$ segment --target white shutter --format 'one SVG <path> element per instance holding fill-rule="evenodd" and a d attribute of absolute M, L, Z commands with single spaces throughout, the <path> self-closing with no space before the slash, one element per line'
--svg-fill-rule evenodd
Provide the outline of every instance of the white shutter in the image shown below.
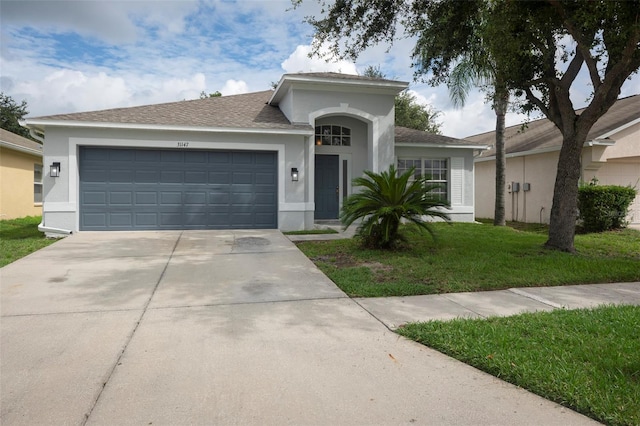
<path fill-rule="evenodd" d="M 464 157 L 452 157 L 450 163 L 451 161 L 451 174 L 450 172 L 451 180 L 450 184 L 451 192 L 451 205 L 463 205 L 464 195 L 463 191 L 464 189 Z"/>

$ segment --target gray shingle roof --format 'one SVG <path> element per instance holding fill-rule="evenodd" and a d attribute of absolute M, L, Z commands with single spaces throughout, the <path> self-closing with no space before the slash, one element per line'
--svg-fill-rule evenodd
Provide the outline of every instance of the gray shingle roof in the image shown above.
<path fill-rule="evenodd" d="M 41 154 L 43 149 L 41 144 L 4 129 L 0 129 L 0 141 L 23 148 L 25 148 L 28 150 L 36 151 Z"/>
<path fill-rule="evenodd" d="M 562 143 L 562 134 L 550 120 L 544 118 L 528 123 L 524 131 L 521 131 L 522 125 L 511 126 L 505 129 L 505 148 L 507 154 L 561 147 Z M 588 135 L 587 141 L 595 139 L 636 119 L 640 118 L 640 95 L 633 95 L 618 100 L 594 125 Z M 466 139 L 491 145 L 491 149 L 482 153 L 481 157 L 495 156 L 495 131 L 469 136 Z M 575 111 L 579 114 L 583 109 Z"/>
<path fill-rule="evenodd" d="M 298 125 L 291 124 L 278 107 L 268 105 L 267 102 L 272 94 L 271 90 L 266 91 L 235 95 L 142 106 L 65 114 L 36 117 L 30 120 L 63 121 L 133 124 L 216 128 L 282 129 L 287 130 L 310 129 L 310 126 Z"/>
<path fill-rule="evenodd" d="M 421 144 L 425 144 L 443 146 L 462 146 L 476 145 L 480 148 L 487 145 L 487 144 L 481 142 L 464 139 L 459 139 L 409 128 L 397 126 L 395 128 L 395 143 Z"/>

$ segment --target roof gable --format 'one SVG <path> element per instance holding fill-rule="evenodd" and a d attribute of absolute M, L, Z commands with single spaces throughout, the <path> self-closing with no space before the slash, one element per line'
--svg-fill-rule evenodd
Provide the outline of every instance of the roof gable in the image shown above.
<path fill-rule="evenodd" d="M 505 147 L 507 155 L 531 151 L 558 149 L 562 144 L 562 135 L 559 129 L 546 117 L 526 124 L 523 130 L 523 125 L 510 126 L 505 129 Z M 611 132 L 623 128 L 630 123 L 640 119 L 640 95 L 633 95 L 618 100 L 594 125 L 587 136 L 587 141 L 597 140 L 609 136 Z M 488 157 L 495 156 L 495 131 L 492 131 L 468 137 L 466 139 L 492 146 L 489 150 L 484 152 L 480 157 Z M 580 109 L 575 112 L 580 113 L 585 109 Z"/>

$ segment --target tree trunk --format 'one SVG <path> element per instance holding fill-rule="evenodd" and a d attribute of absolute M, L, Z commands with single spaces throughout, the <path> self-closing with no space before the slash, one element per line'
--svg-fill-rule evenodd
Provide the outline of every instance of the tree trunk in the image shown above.
<path fill-rule="evenodd" d="M 558 163 L 550 221 L 548 242 L 544 243 L 546 247 L 568 252 L 575 252 L 574 243 L 577 209 L 578 189 L 581 172 L 581 158 L 582 148 L 586 140 L 586 135 L 582 136 L 572 131 L 569 135 L 564 135 Z"/>
<path fill-rule="evenodd" d="M 496 135 L 495 146 L 496 150 L 495 173 L 495 198 L 494 221 L 494 226 L 506 226 L 505 215 L 505 177 L 506 173 L 505 144 L 505 118 L 508 105 L 509 95 L 506 91 L 499 93 L 496 89 L 494 104 L 494 108 L 496 115 Z"/>

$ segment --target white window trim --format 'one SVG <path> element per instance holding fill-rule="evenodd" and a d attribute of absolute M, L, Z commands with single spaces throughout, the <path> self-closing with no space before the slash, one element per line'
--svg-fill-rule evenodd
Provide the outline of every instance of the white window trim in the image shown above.
<path fill-rule="evenodd" d="M 44 198 L 43 177 L 44 169 L 43 165 L 38 163 L 34 163 L 34 196 L 33 198 L 34 206 L 42 206 L 43 203 L 42 200 Z M 40 196 L 41 200 L 36 202 L 35 197 L 35 187 L 37 184 L 40 188 Z M 35 179 L 35 175 L 36 167 L 39 166 L 40 168 L 40 180 L 38 181 Z"/>
<path fill-rule="evenodd" d="M 446 180 L 429 180 L 426 182 L 437 184 L 446 184 L 446 201 L 451 202 L 452 195 L 451 193 L 452 163 L 452 158 L 448 157 L 417 157 L 404 156 L 396 158 L 396 168 L 400 160 L 408 161 L 414 161 L 419 160 L 421 165 L 419 170 L 416 168 L 417 171 L 419 171 L 421 176 L 425 176 L 425 169 L 424 165 L 426 160 L 445 160 L 447 164 L 446 165 Z M 411 181 L 413 181 L 415 177 L 411 176 Z M 409 170 L 407 169 L 403 169 L 404 171 Z M 399 167 L 397 171 L 400 171 Z"/>

